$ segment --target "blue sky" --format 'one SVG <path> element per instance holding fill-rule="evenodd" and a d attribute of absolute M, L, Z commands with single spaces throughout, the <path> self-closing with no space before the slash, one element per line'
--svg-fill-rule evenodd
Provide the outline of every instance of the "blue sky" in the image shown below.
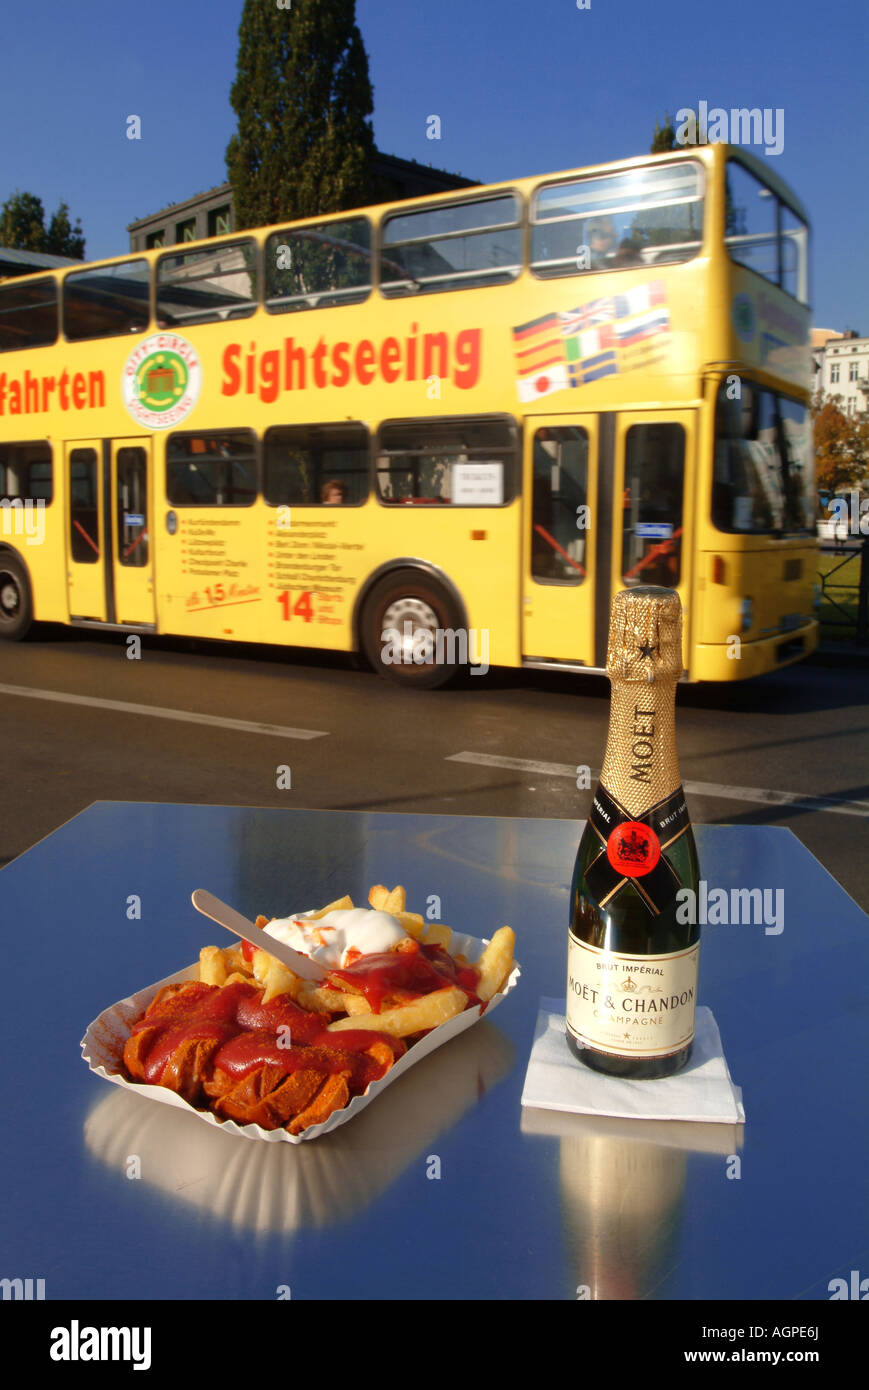
<path fill-rule="evenodd" d="M 800 0 L 732 0 L 726 5 L 691 5 L 679 0 L 592 0 L 585 11 L 564 0 L 357 0 L 357 19 L 367 51 L 375 94 L 374 129 L 378 148 L 488 182 L 600 162 L 647 151 L 656 118 L 704 99 L 710 106 L 780 108 L 784 113 L 784 148 L 771 162 L 807 206 L 814 230 L 812 297 L 814 324 L 869 333 L 869 279 L 864 237 L 869 218 L 865 115 L 869 9 L 864 0 L 837 0 L 831 6 Z M 76 6 L 50 0 L 37 6 L 15 5 L 4 12 L 0 50 L 0 202 L 16 187 L 39 195 L 49 215 L 63 198 L 83 224 L 89 258 L 122 254 L 128 249 L 127 223 L 225 180 L 224 150 L 235 124 L 227 96 L 234 76 L 241 0 L 150 0 L 147 5 L 119 5 L 116 0 L 81 0 Z M 142 141 L 125 139 L 126 119 L 131 113 L 142 117 Z M 426 139 L 426 117 L 441 116 L 441 140 Z"/>

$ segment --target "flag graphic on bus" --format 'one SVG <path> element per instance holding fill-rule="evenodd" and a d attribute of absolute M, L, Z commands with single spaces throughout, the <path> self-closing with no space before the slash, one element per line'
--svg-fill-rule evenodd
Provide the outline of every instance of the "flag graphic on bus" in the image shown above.
<path fill-rule="evenodd" d="M 568 311 L 554 313 L 513 328 L 519 398 L 523 403 L 567 388 L 585 385 L 607 376 L 647 367 L 664 357 L 669 341 L 670 320 L 664 280 L 653 280 L 616 295 L 600 297 Z"/>
<path fill-rule="evenodd" d="M 553 313 L 512 329 L 518 376 L 517 385 L 520 401 L 525 402 L 568 388 L 571 383 L 568 371 L 564 340 L 557 315 Z"/>

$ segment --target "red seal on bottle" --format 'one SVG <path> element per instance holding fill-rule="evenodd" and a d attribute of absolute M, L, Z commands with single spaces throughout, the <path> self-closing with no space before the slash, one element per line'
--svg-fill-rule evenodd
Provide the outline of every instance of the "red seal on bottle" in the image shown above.
<path fill-rule="evenodd" d="M 661 853 L 659 839 L 649 825 L 638 821 L 628 821 L 620 824 L 609 835 L 606 848 L 607 857 L 613 868 L 623 876 L 631 878 L 641 877 L 650 872 L 657 866 Z"/>

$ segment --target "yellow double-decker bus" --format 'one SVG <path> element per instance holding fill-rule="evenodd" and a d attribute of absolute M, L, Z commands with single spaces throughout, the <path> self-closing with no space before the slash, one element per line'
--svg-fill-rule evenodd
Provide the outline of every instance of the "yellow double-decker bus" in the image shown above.
<path fill-rule="evenodd" d="M 770 170 L 746 152 L 716 144 L 308 220 L 9 280 L 0 289 L 0 635 L 22 638 L 34 618 L 83 626 L 364 652 L 374 667 L 407 684 L 439 685 L 466 659 L 477 673 L 492 665 L 598 671 L 604 666 L 610 594 L 622 586 L 649 583 L 677 588 L 684 606 L 684 664 L 689 680 L 728 680 L 763 673 L 803 657 L 817 644 L 809 395 L 808 222 L 798 200 Z"/>

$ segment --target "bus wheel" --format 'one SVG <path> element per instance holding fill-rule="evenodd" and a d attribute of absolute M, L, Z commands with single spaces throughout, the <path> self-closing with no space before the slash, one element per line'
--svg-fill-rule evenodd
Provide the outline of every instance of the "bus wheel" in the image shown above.
<path fill-rule="evenodd" d="M 32 602 L 29 583 L 24 565 L 11 554 L 0 552 L 0 638 L 8 640 L 20 640 L 26 635 L 32 624 Z"/>
<path fill-rule="evenodd" d="M 361 622 L 361 640 L 366 657 L 377 672 L 399 684 L 418 689 L 432 689 L 446 684 L 457 671 L 455 633 L 460 621 L 454 601 L 437 581 L 421 572 L 406 570 L 387 575 L 375 585 L 365 604 Z"/>

